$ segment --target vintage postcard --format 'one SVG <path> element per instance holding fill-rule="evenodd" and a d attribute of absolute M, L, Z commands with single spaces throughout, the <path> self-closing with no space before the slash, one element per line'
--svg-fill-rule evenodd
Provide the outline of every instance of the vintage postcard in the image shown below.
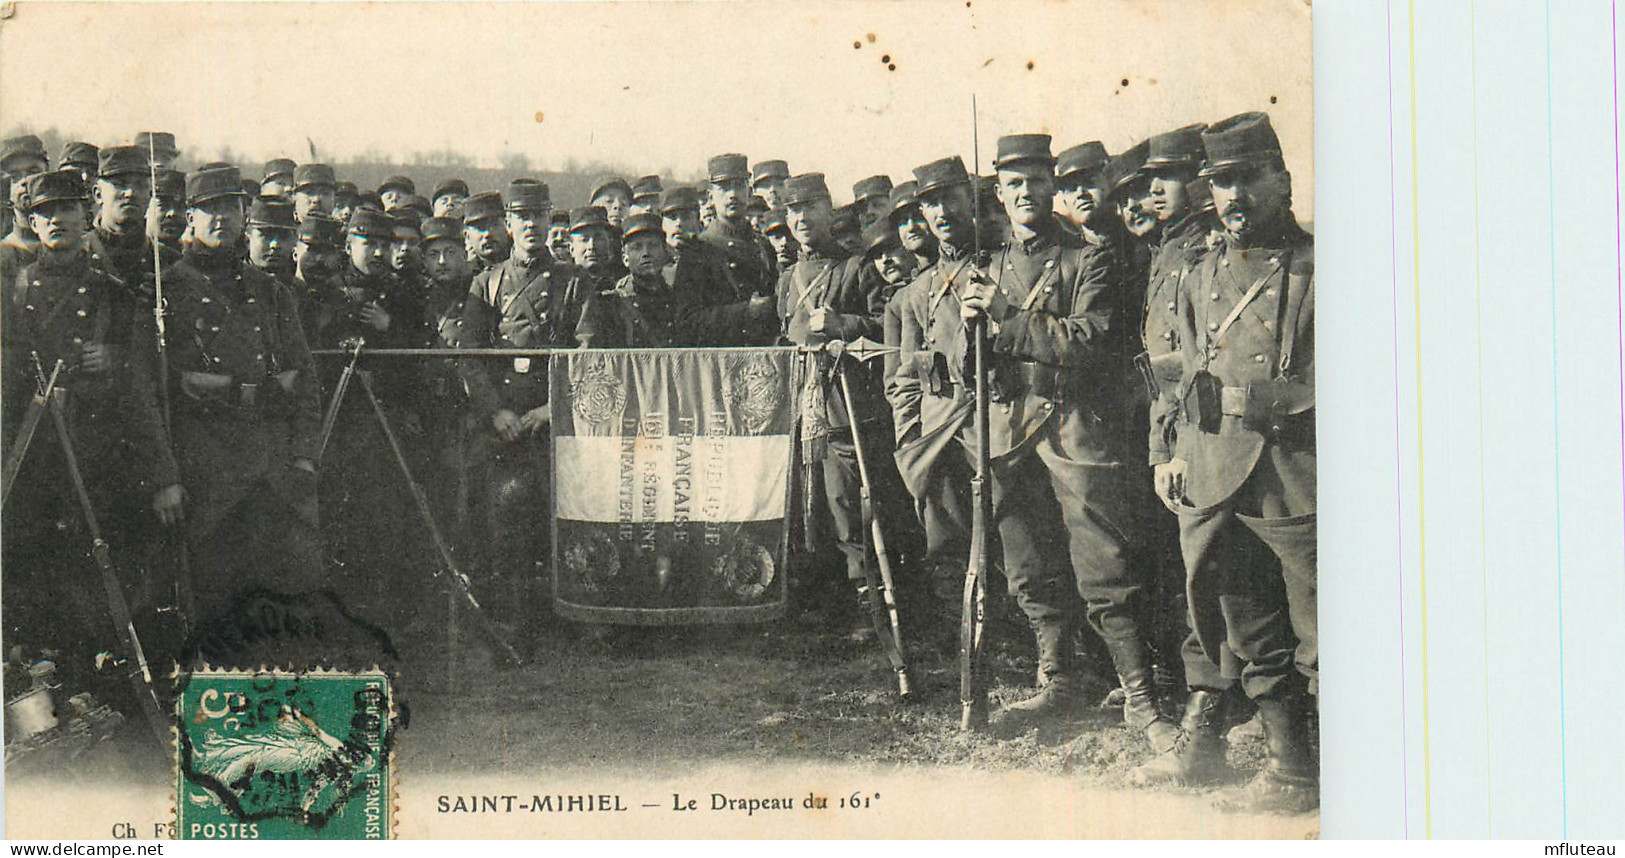
<path fill-rule="evenodd" d="M 1311 11 L 1305 0 L 902 0 L 507 3 L 19 3 L 0 6 L 3 335 L 5 828 L 14 839 L 1317 837 L 1319 780 Z"/>

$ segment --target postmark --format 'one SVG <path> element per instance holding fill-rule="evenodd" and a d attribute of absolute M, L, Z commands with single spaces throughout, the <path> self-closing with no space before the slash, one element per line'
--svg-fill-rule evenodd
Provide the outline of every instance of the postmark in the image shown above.
<path fill-rule="evenodd" d="M 176 835 L 181 839 L 391 839 L 394 834 L 395 791 L 393 740 L 396 721 L 389 676 L 382 668 L 358 671 L 318 670 L 307 672 L 202 668 L 189 674 L 176 700 Z"/>

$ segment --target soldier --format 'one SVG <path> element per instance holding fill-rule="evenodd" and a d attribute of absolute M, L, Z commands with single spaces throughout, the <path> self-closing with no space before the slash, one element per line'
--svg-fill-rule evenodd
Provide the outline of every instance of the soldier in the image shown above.
<path fill-rule="evenodd" d="M 1230 806 L 1256 810 L 1299 812 L 1318 805 L 1318 771 L 1308 734 L 1305 693 L 1318 693 L 1317 583 L 1313 333 L 1313 238 L 1299 227 L 1291 209 L 1291 181 L 1267 113 L 1246 113 L 1220 122 L 1202 132 L 1206 160 L 1198 176 L 1208 179 L 1222 231 L 1217 245 L 1196 267 L 1180 293 L 1182 376 L 1177 386 L 1162 388 L 1180 421 L 1172 457 L 1155 468 L 1156 488 L 1178 511 L 1194 630 L 1183 653 L 1192 691 L 1182 720 L 1185 740 L 1135 773 L 1140 782 L 1206 780 L 1224 773 L 1226 712 L 1234 704 L 1224 685 L 1201 687 L 1228 645 L 1241 664 L 1241 689 L 1257 704 L 1266 739 L 1266 763 Z"/>
<path fill-rule="evenodd" d="M 245 196 L 250 201 L 257 199 L 261 196 L 260 190 L 261 188 L 260 183 L 252 179 L 244 177 L 241 182 L 241 186 Z M 273 196 L 268 199 L 280 199 L 282 198 Z"/>
<path fill-rule="evenodd" d="M 295 183 L 296 162 L 288 158 L 281 157 L 271 159 L 265 163 L 262 178 L 260 182 L 260 192 L 263 197 L 284 198 L 292 191 Z"/>
<path fill-rule="evenodd" d="M 85 188 L 76 169 L 32 174 L 27 214 L 40 241 L 38 255 L 6 286 L 4 317 L 4 409 L 7 438 L 14 437 L 18 421 L 60 360 L 57 390 L 63 394 L 70 437 L 97 517 L 120 562 L 129 559 L 134 525 L 149 505 L 166 526 L 179 519 L 184 499 L 162 425 L 153 379 L 152 338 L 138 338 L 138 311 L 125 290 L 92 264 L 85 240 Z M 35 433 L 15 495 L 5 507 L 5 649 L 20 644 L 60 648 L 59 663 L 72 686 L 89 677 L 93 657 L 109 626 L 97 606 L 106 604 L 93 572 L 84 566 L 92 545 L 64 458 L 47 418 Z"/>
<path fill-rule="evenodd" d="M 773 267 L 769 249 L 750 228 L 745 214 L 750 195 L 746 186 L 745 155 L 727 154 L 714 157 L 708 163 L 710 201 L 716 214 L 716 220 L 702 232 L 701 237 L 724 255 L 729 279 L 735 293 L 741 296 L 768 294 L 777 275 Z"/>
<path fill-rule="evenodd" d="M 445 218 L 460 222 L 462 218 L 466 201 L 470 193 L 467 183 L 459 178 L 444 179 L 436 185 L 430 197 L 433 217 Z"/>
<path fill-rule="evenodd" d="M 345 266 L 343 243 L 346 225 L 318 213 L 312 213 L 298 226 L 298 239 L 294 247 L 295 280 L 293 290 L 300 307 L 302 328 L 314 334 L 318 329 L 328 295 Z"/>
<path fill-rule="evenodd" d="M 709 229 L 715 223 L 717 218 L 715 208 L 709 198 L 701 200 L 700 209 L 700 218 L 702 227 L 702 231 Z"/>
<path fill-rule="evenodd" d="M 159 169 L 172 168 L 180 153 L 174 133 L 160 131 L 142 131 L 135 136 L 133 143 L 137 148 L 147 152 L 154 165 Z"/>
<path fill-rule="evenodd" d="M 325 587 L 317 523 L 316 479 L 317 439 L 320 421 L 319 386 L 291 290 L 246 263 L 236 251 L 245 221 L 239 169 L 224 167 L 192 173 L 187 182 L 188 219 L 192 243 L 166 283 L 170 331 L 188 334 L 170 337 L 169 367 L 174 379 L 173 442 L 189 507 L 185 521 L 195 596 L 204 626 L 225 614 L 243 593 L 260 588 L 292 595 Z"/>
<path fill-rule="evenodd" d="M 71 168 L 77 172 L 87 187 L 94 183 L 99 167 L 99 148 L 93 144 L 77 141 L 66 143 L 60 154 L 59 169 Z"/>
<path fill-rule="evenodd" d="M 1108 234 L 1099 230 L 1099 222 L 1115 215 L 1104 203 L 1105 192 L 1097 178 L 1110 159 L 1103 144 L 1092 140 L 1063 151 L 1057 156 L 1056 179 L 1056 211 L 1065 224 L 1091 245 L 1100 246 L 1106 243 Z"/>
<path fill-rule="evenodd" d="M 769 294 L 772 263 L 766 254 L 772 252 L 744 221 L 746 156 L 729 154 L 714 157 L 709 161 L 710 203 L 727 213 L 701 231 L 699 238 L 716 264 L 703 267 L 706 274 L 677 280 L 679 323 L 699 345 L 714 346 L 768 345 L 776 339 L 778 326 L 774 318 L 774 298 Z"/>
<path fill-rule="evenodd" d="M 548 238 L 548 247 L 555 261 L 573 265 L 573 255 L 571 251 L 569 231 L 570 221 L 570 213 L 566 210 L 554 210 L 550 216 Z"/>
<path fill-rule="evenodd" d="M 146 215 L 146 234 L 151 246 L 160 253 L 162 264 L 166 267 L 179 260 L 183 249 L 182 240 L 187 228 L 186 209 L 185 174 L 177 170 L 165 168 L 156 171 L 157 180 Z"/>
<path fill-rule="evenodd" d="M 399 625 L 411 614 L 395 595 L 402 580 L 423 580 L 428 571 L 419 565 L 426 554 L 402 549 L 399 556 L 381 556 L 376 547 L 385 541 L 420 535 L 418 530 L 398 531 L 398 523 L 414 521 L 410 498 L 400 490 L 397 467 L 377 420 L 359 389 L 346 394 L 357 397 L 341 407 L 322 458 L 322 495 L 327 507 L 322 523 L 325 544 L 335 569 L 346 570 L 346 595 L 360 602 L 361 609 Z M 406 348 L 427 346 L 421 293 L 406 287 L 391 269 L 391 247 L 395 239 L 396 219 L 377 212 L 359 211 L 353 215 L 346 234 L 347 264 L 336 279 L 317 289 L 321 302 L 311 339 L 319 348 L 352 348 L 359 341 L 376 348 Z M 362 365 L 412 462 L 418 461 L 421 434 L 415 410 L 421 383 L 418 366 L 396 361 Z M 323 365 L 323 389 L 334 390 L 344 365 L 336 360 Z"/>
<path fill-rule="evenodd" d="M 377 190 L 378 202 L 385 213 L 394 214 L 397 210 L 409 207 L 412 198 L 416 193 L 414 184 L 410 178 L 400 175 L 393 175 L 386 178 Z"/>
<path fill-rule="evenodd" d="M 665 348 L 690 344 L 677 325 L 673 288 L 666 275 L 671 257 L 660 216 L 653 213 L 639 213 L 628 218 L 622 244 L 625 267 L 629 272 L 615 284 L 614 324 L 618 330 L 611 332 L 621 341 L 615 345 L 637 348 Z M 614 347 L 601 339 L 599 346 Z"/>
<path fill-rule="evenodd" d="M 337 192 L 336 174 L 328 164 L 312 163 L 299 166 L 293 173 L 292 197 L 296 222 L 302 223 L 313 213 L 326 216 L 334 212 Z"/>
<path fill-rule="evenodd" d="M 358 194 L 355 210 L 366 210 L 378 213 L 387 213 L 384 204 L 382 196 L 377 191 L 366 191 Z M 394 192 L 398 197 L 400 192 Z M 402 207 L 397 204 L 397 208 Z"/>
<path fill-rule="evenodd" d="M 407 294 L 420 294 L 424 285 L 424 276 L 422 260 L 422 236 L 418 221 L 414 216 L 394 218 L 394 233 L 390 248 L 390 268 Z"/>
<path fill-rule="evenodd" d="M 749 182 L 749 190 L 752 195 L 762 197 L 769 209 L 783 208 L 785 204 L 783 195 L 785 182 L 790 176 L 787 164 L 784 160 L 764 160 L 751 167 Z"/>
<path fill-rule="evenodd" d="M 454 360 L 424 362 L 425 396 L 421 411 L 429 453 L 430 478 L 424 483 L 436 505 L 436 518 L 449 529 L 454 547 L 460 554 L 478 555 L 478 538 L 470 528 L 474 486 L 485 486 L 486 475 L 478 469 L 486 455 L 477 462 L 470 443 L 474 422 L 468 410 L 468 399 Z M 430 325 L 429 339 L 433 347 L 458 348 L 464 346 L 463 311 L 473 274 L 464 246 L 462 221 L 437 216 L 423 222 L 423 261 L 428 280 L 424 316 Z"/>
<path fill-rule="evenodd" d="M 632 201 L 633 194 L 630 186 L 621 178 L 612 176 L 599 179 L 594 185 L 588 196 L 588 206 L 604 208 L 609 225 L 618 233 Z M 618 247 L 618 239 L 614 244 Z"/>
<path fill-rule="evenodd" d="M 132 146 L 112 146 L 100 151 L 95 184 L 92 193 L 94 212 L 93 232 L 88 243 L 92 265 L 107 273 L 127 291 L 131 300 L 151 309 L 152 269 L 145 232 L 144 218 L 151 206 L 151 176 L 147 154 Z"/>
<path fill-rule="evenodd" d="M 658 215 L 663 191 L 661 179 L 658 175 L 647 175 L 637 179 L 631 190 L 631 201 L 627 216 L 638 214 L 651 213 Z"/>
<path fill-rule="evenodd" d="M 1153 245 L 1159 238 L 1161 226 L 1149 204 L 1149 178 L 1141 169 L 1149 152 L 1149 141 L 1142 141 L 1110 159 L 1096 180 L 1104 190 L 1103 206 L 1111 215 L 1095 219 L 1092 231 L 1103 239 L 1100 246 L 1114 255 L 1117 261 L 1119 279 L 1127 295 L 1135 297 L 1137 303 L 1144 294 L 1148 279 Z"/>
<path fill-rule="evenodd" d="M 611 240 L 610 233 L 612 228 L 605 210 L 598 206 L 577 207 L 572 211 L 569 233 L 574 264 L 595 282 L 593 289 L 598 290 L 608 289 L 627 273 L 622 261 L 614 255 L 617 242 Z"/>
<path fill-rule="evenodd" d="M 551 518 L 548 378 L 546 359 L 520 355 L 509 360 L 466 359 L 459 364 L 482 441 L 491 447 L 490 480 L 483 499 L 485 540 L 495 585 L 503 597 L 492 601 L 494 607 L 523 632 L 520 644 L 533 643 L 534 623 L 547 608 L 540 600 L 542 580 L 536 572 L 549 556 L 549 529 L 534 524 Z M 505 222 L 513 250 L 507 260 L 474 276 L 464 311 L 465 341 L 469 347 L 512 348 L 569 347 L 584 344 L 578 326 L 587 304 L 596 298 L 577 268 L 555 262 L 544 243 L 551 205 L 548 187 L 539 181 L 512 182 L 503 196 Z M 480 195 L 471 198 L 465 219 L 484 216 Z"/>
<path fill-rule="evenodd" d="M 247 218 L 248 259 L 252 266 L 276 279 L 281 284 L 292 289 L 297 273 L 294 257 L 297 229 L 294 217 L 294 205 L 274 196 L 252 201 Z"/>
<path fill-rule="evenodd" d="M 465 203 L 464 226 L 464 240 L 472 256 L 472 262 L 476 273 L 496 267 L 509 258 L 511 246 L 510 234 L 504 228 L 505 209 L 502 195 L 495 192 L 481 192 L 470 197 Z"/>
<path fill-rule="evenodd" d="M 422 220 L 425 220 L 433 216 L 433 206 L 429 199 L 421 195 L 413 195 L 406 207 L 405 216 L 412 220 L 414 226 L 420 225 Z M 397 216 L 401 216 L 402 212 L 396 212 Z"/>
<path fill-rule="evenodd" d="M 681 258 L 684 252 L 696 247 L 702 227 L 699 215 L 699 195 L 692 187 L 677 187 L 663 192 L 659 208 L 666 242 L 675 260 Z"/>
<path fill-rule="evenodd" d="M 886 217 L 891 212 L 890 197 L 893 187 L 891 179 L 885 175 L 874 175 L 861 180 L 853 185 L 854 206 L 857 210 L 857 219 L 861 228 L 866 228 L 871 224 Z"/>
<path fill-rule="evenodd" d="M 862 236 L 855 205 L 849 204 L 833 208 L 830 228 L 832 236 L 846 251 L 850 255 L 860 255 L 863 248 Z"/>
<path fill-rule="evenodd" d="M 761 234 L 761 220 L 769 210 L 764 198 L 757 196 L 752 196 L 746 207 L 746 218 L 752 231 Z"/>
<path fill-rule="evenodd" d="M 900 342 L 902 303 L 898 296 L 911 280 L 915 272 L 915 257 L 903 247 L 894 228 L 883 219 L 870 225 L 865 231 L 864 280 L 873 285 L 865 286 L 880 292 L 884 307 L 882 324 L 883 342 L 895 346 Z M 889 386 L 898 364 L 897 353 L 888 353 L 883 360 L 883 384 Z"/>
<path fill-rule="evenodd" d="M 935 264 L 938 254 L 936 241 L 921 212 L 917 195 L 918 183 L 912 179 L 894 187 L 890 200 L 890 222 L 896 231 L 901 246 L 912 254 L 914 260 L 913 271 L 919 272 Z"/>
<path fill-rule="evenodd" d="M 0 171 L 12 179 L 11 195 L 12 215 L 9 232 L 0 242 L 0 282 L 8 283 L 25 266 L 31 262 L 40 242 L 32 231 L 26 198 L 27 184 L 23 180 L 30 176 L 47 171 L 49 164 L 42 142 L 35 135 L 24 135 L 0 141 Z"/>
<path fill-rule="evenodd" d="M 904 313 L 903 349 L 892 398 L 899 410 L 900 464 L 915 472 L 916 497 L 932 487 L 917 469 L 953 436 L 961 446 L 978 442 L 965 437 L 973 404 L 965 393 L 969 322 L 986 317 L 995 359 L 989 384 L 994 400 L 988 443 L 994 463 L 993 500 L 1009 587 L 1037 637 L 1041 687 L 1030 699 L 1006 706 L 1001 719 L 1005 727 L 1074 714 L 1081 692 L 1072 640 L 1079 596 L 1087 608 L 1087 621 L 1109 648 L 1125 695 L 1124 722 L 1146 731 L 1154 747 L 1163 748 L 1175 732 L 1158 712 L 1140 620 L 1140 588 L 1129 573 L 1120 468 L 1123 439 L 1120 386 L 1127 370 L 1122 366 L 1110 259 L 1059 229 L 1053 214 L 1053 167 L 1048 135 L 1012 135 L 1000 139 L 997 152 L 998 196 L 1011 221 L 1012 237 L 982 273 L 967 256 L 972 237 L 970 180 L 956 158 L 917 169 L 922 209 L 939 240 L 942 257 Z M 1046 540 L 1059 532 L 1068 537 L 1064 546 Z M 1057 566 L 1062 557 L 1070 558 L 1071 575 Z M 919 465 L 911 447 L 924 444 Z"/>
<path fill-rule="evenodd" d="M 789 270 L 799 259 L 799 247 L 790 231 L 784 209 L 774 209 L 764 216 L 761 225 L 761 231 L 774 250 L 776 262 L 780 270 Z"/>
<path fill-rule="evenodd" d="M 789 178 L 784 188 L 788 225 L 802 249 L 801 259 L 779 277 L 777 312 L 784 341 L 802 346 L 818 345 L 834 339 L 849 341 L 859 337 L 878 338 L 881 333 L 882 296 L 879 289 L 865 290 L 862 258 L 850 256 L 832 234 L 834 214 L 824 174 L 812 173 Z M 824 355 L 808 354 L 807 388 L 802 393 L 801 435 L 804 466 L 821 474 L 824 498 L 833 521 L 833 536 L 837 548 L 845 557 L 848 583 L 862 589 L 867 538 L 861 517 L 859 476 L 853 434 L 861 431 L 863 447 L 869 451 L 884 451 L 890 447 L 878 369 L 869 365 L 847 370 L 855 413 L 849 413 L 840 388 L 830 383 Z M 862 622 L 864 595 L 845 604 L 858 610 L 847 618 Z M 877 500 L 896 496 L 898 492 L 874 491 Z M 817 480 L 804 481 L 808 491 L 816 491 Z M 872 468 L 871 475 L 885 474 L 889 469 Z"/>
<path fill-rule="evenodd" d="M 337 184 L 335 189 L 332 208 L 330 213 L 332 218 L 341 224 L 347 224 L 351 215 L 359 206 L 360 199 L 358 190 L 354 183 L 346 181 Z"/>

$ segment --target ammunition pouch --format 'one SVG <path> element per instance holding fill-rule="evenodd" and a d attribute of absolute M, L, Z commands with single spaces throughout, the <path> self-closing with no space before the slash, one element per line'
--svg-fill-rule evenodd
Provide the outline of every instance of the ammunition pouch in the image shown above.
<path fill-rule="evenodd" d="M 1223 387 L 1219 379 L 1205 370 L 1201 370 L 1191 377 L 1180 399 L 1180 410 L 1186 422 L 1207 433 L 1218 433 L 1223 415 Z"/>
<path fill-rule="evenodd" d="M 299 374 L 299 370 L 286 370 L 249 382 L 239 381 L 230 375 L 202 372 L 180 372 L 180 388 L 187 402 L 203 411 L 248 411 L 253 412 L 286 410 L 293 401 L 293 391 Z"/>
<path fill-rule="evenodd" d="M 1314 394 L 1311 386 L 1301 381 L 1286 379 L 1250 382 L 1246 387 L 1225 386 L 1207 371 L 1200 371 L 1192 379 L 1182 399 L 1182 413 L 1185 422 L 1197 426 L 1202 432 L 1217 433 L 1224 418 L 1239 419 L 1243 428 L 1273 438 L 1298 431 L 1304 426 L 1302 418 L 1314 409 Z"/>

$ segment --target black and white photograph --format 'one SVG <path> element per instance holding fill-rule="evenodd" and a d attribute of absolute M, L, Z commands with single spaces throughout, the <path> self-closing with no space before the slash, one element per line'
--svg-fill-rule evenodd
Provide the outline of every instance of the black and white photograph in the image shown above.
<path fill-rule="evenodd" d="M 1321 827 L 1311 14 L 1304 0 L 909 0 L 464 3 L 17 2 L 0 5 L 0 265 L 5 822 L 10 837 L 160 840 L 504 838 L 1313 838 Z"/>

